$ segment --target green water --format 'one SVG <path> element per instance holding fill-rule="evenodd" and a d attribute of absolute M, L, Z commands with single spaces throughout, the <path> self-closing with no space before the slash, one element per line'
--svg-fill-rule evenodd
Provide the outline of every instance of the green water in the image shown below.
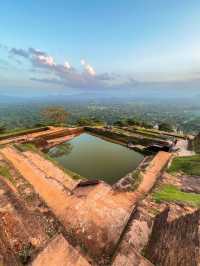
<path fill-rule="evenodd" d="M 139 163 L 143 158 L 141 154 L 125 147 L 102 139 L 86 133 L 84 133 L 63 144 L 57 146 L 49 150 L 48 154 L 60 163 L 64 167 L 73 171 L 89 179 L 101 179 L 108 183 L 113 184 L 120 178 L 124 176 L 129 172 L 133 171 L 137 167 Z"/>

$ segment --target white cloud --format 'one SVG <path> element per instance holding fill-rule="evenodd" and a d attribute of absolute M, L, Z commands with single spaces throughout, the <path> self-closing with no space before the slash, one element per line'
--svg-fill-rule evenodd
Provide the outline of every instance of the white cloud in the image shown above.
<path fill-rule="evenodd" d="M 84 67 L 85 72 L 91 76 L 95 76 L 96 74 L 96 72 L 92 66 L 87 63 L 86 62 L 83 58 L 80 62 L 81 62 L 81 63 Z"/>
<path fill-rule="evenodd" d="M 85 65 L 85 60 L 83 59 L 80 60 L 81 65 Z"/>
<path fill-rule="evenodd" d="M 70 68 L 71 70 L 71 66 L 69 62 L 67 60 L 64 64 L 64 67 L 69 70 Z"/>
<path fill-rule="evenodd" d="M 52 56 L 44 55 L 40 55 L 36 56 L 36 57 L 39 63 L 40 62 L 42 64 L 50 66 L 54 66 L 55 64 L 54 60 Z"/>
<path fill-rule="evenodd" d="M 85 71 L 80 72 L 70 64 L 67 60 L 62 64 L 57 64 L 52 56 L 43 51 L 33 48 L 25 49 L 21 49 L 13 48 L 8 51 L 14 56 L 18 58 L 18 57 L 22 57 L 28 61 L 32 66 L 31 73 L 37 73 L 37 76 L 31 77 L 32 81 L 44 82 L 45 83 L 59 84 L 62 86 L 73 88 L 101 89 L 106 88 L 110 88 L 114 84 L 119 84 L 120 78 L 112 73 L 105 73 L 97 74 L 94 68 L 83 59 L 80 61 Z"/>

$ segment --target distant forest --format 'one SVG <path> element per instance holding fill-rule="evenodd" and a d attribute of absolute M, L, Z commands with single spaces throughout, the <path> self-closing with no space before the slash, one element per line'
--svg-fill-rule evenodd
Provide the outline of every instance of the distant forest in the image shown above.
<path fill-rule="evenodd" d="M 187 101 L 183 102 L 179 102 L 170 100 L 162 101 L 157 100 L 150 103 L 144 100 L 130 100 L 126 99 L 122 100 L 114 99 L 103 99 L 99 100 L 91 99 L 87 100 L 59 99 L 49 99 L 19 100 L 17 101 L 9 98 L 5 100 L 0 99 L 0 127 L 4 127 L 8 130 L 18 128 L 30 128 L 36 126 L 44 125 L 50 123 L 42 114 L 42 110 L 47 107 L 62 106 L 69 114 L 66 123 L 70 125 L 75 125 L 79 122 L 84 121 L 84 122 L 92 120 L 101 121 L 108 124 L 112 124 L 120 120 L 133 119 L 154 125 L 158 123 L 165 122 L 170 123 L 176 130 L 188 133 L 196 133 L 200 131 L 200 104 L 194 104 Z"/>

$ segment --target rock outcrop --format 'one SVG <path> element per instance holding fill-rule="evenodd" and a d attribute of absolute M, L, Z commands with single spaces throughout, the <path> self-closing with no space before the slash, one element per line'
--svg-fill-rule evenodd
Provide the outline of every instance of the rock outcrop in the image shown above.
<path fill-rule="evenodd" d="M 157 266 L 198 266 L 200 261 L 200 210 L 195 211 L 192 213 L 187 214 L 176 219 L 172 220 L 169 218 L 170 208 L 166 208 L 163 212 L 156 217 L 151 236 L 147 246 L 145 250 L 145 255 L 151 262 Z"/>

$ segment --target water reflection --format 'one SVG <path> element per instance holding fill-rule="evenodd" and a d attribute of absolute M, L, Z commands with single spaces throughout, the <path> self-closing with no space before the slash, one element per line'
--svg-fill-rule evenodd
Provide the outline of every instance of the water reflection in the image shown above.
<path fill-rule="evenodd" d="M 51 148 L 48 153 L 51 157 L 56 158 L 60 157 L 64 155 L 66 156 L 66 155 L 70 154 L 73 148 L 73 146 L 70 142 L 66 142 L 61 144 L 60 144 L 55 147 Z"/>
<path fill-rule="evenodd" d="M 143 158 L 143 155 L 118 144 L 113 143 L 94 136 L 86 133 L 84 133 L 67 142 L 49 150 L 48 154 L 53 157 L 64 167 L 85 177 L 89 179 L 102 179 L 111 184 L 116 182 L 120 178 L 124 176 L 129 172 L 133 171 L 138 165 Z"/>

